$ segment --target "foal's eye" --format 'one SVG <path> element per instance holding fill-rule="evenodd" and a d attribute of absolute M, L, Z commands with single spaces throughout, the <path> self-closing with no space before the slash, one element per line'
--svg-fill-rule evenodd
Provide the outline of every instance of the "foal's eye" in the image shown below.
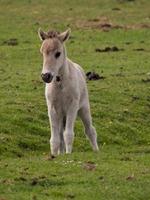
<path fill-rule="evenodd" d="M 56 58 L 58 58 L 61 54 L 61 52 L 56 52 L 55 57 Z"/>

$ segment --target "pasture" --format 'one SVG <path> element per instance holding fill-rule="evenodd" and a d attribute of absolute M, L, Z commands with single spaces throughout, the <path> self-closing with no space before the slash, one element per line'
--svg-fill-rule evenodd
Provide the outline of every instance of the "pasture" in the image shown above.
<path fill-rule="evenodd" d="M 65 0 L 60 1 L 42 0 L 0 0 L 0 200 L 68 200 L 72 199 L 83 200 L 150 200 L 150 75 L 150 0 L 93 0 L 73 1 Z M 69 26 L 72 31 L 71 36 L 66 45 L 69 58 L 82 66 L 85 72 L 94 71 L 104 77 L 99 80 L 87 82 L 89 93 L 93 122 L 98 134 L 98 142 L 100 146 L 100 152 L 94 154 L 85 136 L 81 122 L 78 118 L 75 125 L 75 139 L 72 155 L 62 155 L 52 160 L 48 160 L 50 131 L 44 92 L 45 86 L 41 79 L 42 59 L 39 49 L 41 44 L 37 34 L 38 27 L 46 30 L 51 29 L 63 31 Z"/>

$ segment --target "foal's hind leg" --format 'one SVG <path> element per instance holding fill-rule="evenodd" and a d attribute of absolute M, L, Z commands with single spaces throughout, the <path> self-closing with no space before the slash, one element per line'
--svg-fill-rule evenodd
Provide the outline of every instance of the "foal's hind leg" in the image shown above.
<path fill-rule="evenodd" d="M 82 107 L 79 111 L 78 113 L 84 125 L 85 129 L 85 133 L 90 141 L 91 144 L 94 151 L 98 151 L 99 150 L 97 142 L 97 136 L 96 131 L 93 125 L 92 124 L 92 120 L 89 107 L 87 105 L 86 107 Z"/>

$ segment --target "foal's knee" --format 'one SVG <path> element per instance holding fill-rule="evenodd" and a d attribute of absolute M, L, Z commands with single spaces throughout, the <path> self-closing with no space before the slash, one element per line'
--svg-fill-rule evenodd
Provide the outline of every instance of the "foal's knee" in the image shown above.
<path fill-rule="evenodd" d="M 96 130 L 94 126 L 92 125 L 87 126 L 85 127 L 85 131 L 86 135 L 90 137 L 91 136 L 96 136 Z"/>

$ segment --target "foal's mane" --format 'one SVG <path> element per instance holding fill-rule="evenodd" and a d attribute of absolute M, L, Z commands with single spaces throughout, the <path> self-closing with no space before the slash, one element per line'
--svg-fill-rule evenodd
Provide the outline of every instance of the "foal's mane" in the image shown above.
<path fill-rule="evenodd" d="M 58 31 L 50 30 L 46 33 L 49 39 L 50 38 L 54 38 L 58 37 L 59 33 Z"/>

